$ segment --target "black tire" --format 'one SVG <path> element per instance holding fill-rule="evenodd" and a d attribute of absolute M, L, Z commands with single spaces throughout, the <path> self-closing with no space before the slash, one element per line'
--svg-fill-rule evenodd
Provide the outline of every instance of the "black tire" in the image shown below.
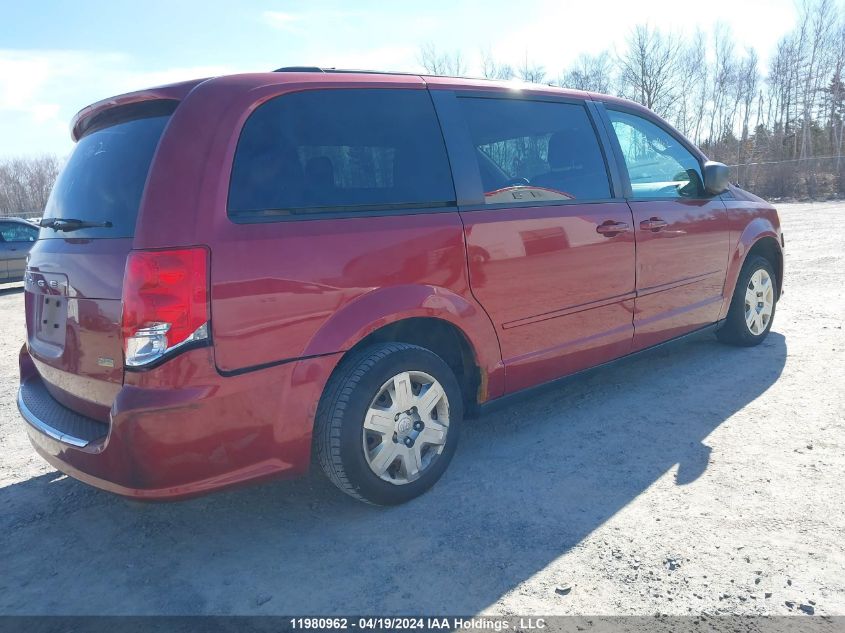
<path fill-rule="evenodd" d="M 728 344 L 747 347 L 758 345 L 765 339 L 771 328 L 775 315 L 778 298 L 778 281 L 771 263 L 765 258 L 758 256 L 752 256 L 744 264 L 740 272 L 734 292 L 728 314 L 722 326 L 716 333 L 719 340 Z M 745 320 L 745 293 L 752 275 L 760 269 L 764 269 L 771 279 L 775 294 L 771 317 L 761 333 L 755 334 L 750 331 Z"/>
<path fill-rule="evenodd" d="M 316 457 L 329 479 L 344 492 L 362 501 L 378 505 L 394 505 L 406 502 L 422 494 L 436 483 L 446 469 L 456 449 L 463 415 L 461 391 L 454 373 L 440 357 L 425 348 L 403 343 L 383 343 L 366 348 L 343 360 L 328 382 L 318 407 L 315 421 L 314 440 Z M 373 400 L 384 383 L 403 371 L 422 371 L 436 379 L 443 388 L 449 403 L 449 429 L 441 452 L 416 480 L 399 485 L 383 480 L 373 472 L 367 462 L 363 447 L 363 426 L 365 415 Z"/>

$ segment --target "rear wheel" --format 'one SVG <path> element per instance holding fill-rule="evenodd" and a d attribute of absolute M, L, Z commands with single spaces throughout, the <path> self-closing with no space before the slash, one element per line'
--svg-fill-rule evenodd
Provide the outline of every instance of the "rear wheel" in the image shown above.
<path fill-rule="evenodd" d="M 421 347 L 400 343 L 386 343 L 367 348 L 343 361 L 327 385 L 319 406 L 315 423 L 315 445 L 317 458 L 322 468 L 335 485 L 348 494 L 363 501 L 381 505 L 392 505 L 407 501 L 423 493 L 437 481 L 446 469 L 455 451 L 463 412 L 460 388 L 452 370 L 440 357 Z"/>
<path fill-rule="evenodd" d="M 727 343 L 742 346 L 755 346 L 764 340 L 771 328 L 777 303 L 777 280 L 771 263 L 763 257 L 755 256 L 745 262 L 739 276 L 727 317 L 722 327 L 716 333 L 720 340 Z"/>

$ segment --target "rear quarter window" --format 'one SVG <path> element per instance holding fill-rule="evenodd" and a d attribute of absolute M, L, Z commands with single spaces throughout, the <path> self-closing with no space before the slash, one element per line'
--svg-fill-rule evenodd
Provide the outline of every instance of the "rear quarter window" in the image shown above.
<path fill-rule="evenodd" d="M 236 221 L 256 221 L 326 213 L 358 213 L 372 211 L 455 206 L 455 193 L 443 139 L 429 94 L 423 90 L 366 89 L 333 89 L 298 92 L 274 98 L 257 108 L 244 125 L 233 162 L 227 212 Z"/>

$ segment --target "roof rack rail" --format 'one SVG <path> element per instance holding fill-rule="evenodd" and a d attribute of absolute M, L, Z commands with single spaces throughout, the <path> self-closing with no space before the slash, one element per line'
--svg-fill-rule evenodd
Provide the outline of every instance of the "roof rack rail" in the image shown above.
<path fill-rule="evenodd" d="M 289 66 L 287 67 L 282 67 L 274 70 L 273 72 L 325 72 L 323 69 L 315 66 Z"/>
<path fill-rule="evenodd" d="M 384 71 L 364 69 L 347 69 L 331 67 L 332 68 L 324 68 L 313 66 L 290 66 L 276 69 L 272 72 L 311 72 L 330 73 L 345 74 L 343 73 L 354 74 L 358 73 L 363 74 L 396 75 L 403 75 L 418 76 L 426 73 L 418 73 L 403 71 Z"/>
<path fill-rule="evenodd" d="M 433 75 L 427 72 L 389 71 L 371 70 L 366 69 L 328 68 L 324 68 L 313 66 L 290 66 L 276 69 L 272 72 L 311 72 L 341 74 L 365 74 L 388 75 L 413 76 L 419 76 L 426 77 Z M 465 76 L 453 75 L 442 75 L 445 77 L 459 79 L 481 79 L 485 81 L 502 81 L 488 78 L 474 78 Z"/>

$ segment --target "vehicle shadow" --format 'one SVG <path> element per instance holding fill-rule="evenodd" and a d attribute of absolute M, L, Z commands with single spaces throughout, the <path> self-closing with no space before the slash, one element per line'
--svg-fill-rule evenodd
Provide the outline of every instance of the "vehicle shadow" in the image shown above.
<path fill-rule="evenodd" d="M 706 436 L 768 389 L 783 371 L 787 351 L 784 336 L 773 332 L 761 346 L 745 350 L 723 346 L 710 339 L 688 343 L 602 370 L 587 378 L 554 388 L 466 424 L 457 455 L 443 479 L 430 493 L 402 507 L 380 508 L 363 505 L 341 494 L 316 473 L 303 480 L 273 483 L 173 504 L 132 504 L 52 472 L 0 490 L 3 573 L 0 577 L 0 613 L 248 614 L 409 613 L 477 613 L 564 554 L 677 465 L 673 481 L 680 487 L 707 475 L 710 452 Z"/>
<path fill-rule="evenodd" d="M 4 284 L 0 283 L 0 297 L 15 294 L 21 293 L 24 291 L 24 287 L 22 283 L 18 284 L 11 283 L 9 284 Z"/>

